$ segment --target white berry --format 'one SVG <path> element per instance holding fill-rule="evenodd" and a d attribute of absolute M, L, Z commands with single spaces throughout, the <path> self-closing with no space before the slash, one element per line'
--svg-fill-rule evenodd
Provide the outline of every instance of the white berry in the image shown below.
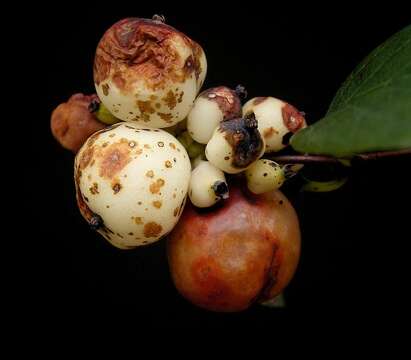
<path fill-rule="evenodd" d="M 243 116 L 252 113 L 254 113 L 258 123 L 258 127 L 260 132 L 264 138 L 266 143 L 266 153 L 278 151 L 286 147 L 288 144 L 289 137 L 300 129 L 307 126 L 303 115 L 293 106 L 281 100 L 271 97 L 258 97 L 250 100 L 243 106 Z"/>
<path fill-rule="evenodd" d="M 136 18 L 128 18 L 118 22 L 108 29 L 100 41 L 97 48 L 94 65 L 94 80 L 97 93 L 102 102 L 114 116 L 124 121 L 134 121 L 146 127 L 159 128 L 169 127 L 181 121 L 186 117 L 192 106 L 206 73 L 206 61 L 204 53 L 200 46 L 179 31 L 159 21 Z"/>
<path fill-rule="evenodd" d="M 279 189 L 283 184 L 286 178 L 283 170 L 281 166 L 275 162 L 271 160 L 264 159 L 260 159 L 251 165 L 245 172 L 246 177 L 247 181 L 247 185 L 250 191 L 256 194 L 259 194 Z"/>
<path fill-rule="evenodd" d="M 223 172 L 208 162 L 200 160 L 196 164 L 196 166 L 192 172 L 189 187 L 189 196 L 193 205 L 200 208 L 210 207 L 219 201 L 219 200 L 228 198 L 228 186 Z"/>
<path fill-rule="evenodd" d="M 159 129 L 143 129 L 132 123 L 122 122 L 95 133 L 86 142 L 77 154 L 75 164 L 75 180 L 78 204 L 83 217 L 101 234 L 115 246 L 126 249 L 154 242 L 172 230 L 181 215 L 184 206 L 190 180 L 191 166 L 186 150 L 171 134 Z"/>
<path fill-rule="evenodd" d="M 242 111 L 240 98 L 236 91 L 224 86 L 214 87 L 201 93 L 194 102 L 194 105 L 188 115 L 187 122 L 187 129 L 194 140 L 202 144 L 207 144 L 217 126 L 223 121 L 235 118 L 241 117 Z"/>

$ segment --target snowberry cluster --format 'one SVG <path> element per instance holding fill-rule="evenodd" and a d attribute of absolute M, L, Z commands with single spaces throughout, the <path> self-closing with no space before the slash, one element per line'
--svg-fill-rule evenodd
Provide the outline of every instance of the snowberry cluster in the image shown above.
<path fill-rule="evenodd" d="M 234 89 L 224 86 L 213 87 L 199 93 L 205 79 L 207 68 L 206 56 L 201 46 L 179 31 L 164 23 L 163 18 L 158 16 L 151 19 L 130 18 L 119 21 L 107 30 L 97 46 L 94 65 L 94 81 L 97 95 L 86 96 L 78 93 L 52 113 L 51 130 L 63 146 L 77 153 L 75 161 L 75 181 L 77 200 L 81 213 L 91 226 L 117 247 L 127 249 L 154 242 L 171 232 L 178 222 L 185 206 L 187 194 L 193 206 L 200 208 L 212 207 L 218 202 L 227 202 L 230 197 L 230 178 L 243 177 L 251 194 L 271 193 L 281 187 L 286 178 L 284 167 L 268 159 L 264 159 L 264 154 L 275 152 L 285 148 L 291 135 L 307 125 L 303 114 L 290 104 L 273 97 L 256 97 L 241 105 L 247 95 L 244 87 L 238 86 Z M 275 209 L 286 201 L 282 195 L 275 195 L 276 205 L 270 204 L 270 208 Z M 205 305 L 193 298 L 193 302 L 217 310 L 237 309 Z M 268 246 L 272 262 L 278 249 Z M 296 264 L 298 250 L 294 250 L 291 264 Z M 299 234 L 292 234 L 293 243 L 299 243 Z M 261 212 L 261 218 L 268 216 L 269 212 Z M 298 222 L 292 218 L 292 224 L 298 227 Z M 238 194 L 238 185 L 234 185 L 234 192 Z M 287 208 L 287 214 L 294 214 Z"/>

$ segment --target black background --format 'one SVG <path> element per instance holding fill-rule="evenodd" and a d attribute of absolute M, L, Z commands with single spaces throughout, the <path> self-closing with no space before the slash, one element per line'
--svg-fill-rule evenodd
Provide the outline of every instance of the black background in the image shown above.
<path fill-rule="evenodd" d="M 325 319 L 337 324 L 344 322 L 367 323 L 403 317 L 398 311 L 405 289 L 409 284 L 404 277 L 406 263 L 405 246 L 411 237 L 408 232 L 410 191 L 407 170 L 409 159 L 354 165 L 349 183 L 339 191 L 323 194 L 301 193 L 293 186 L 286 187 L 285 192 L 295 206 L 301 220 L 302 238 L 302 257 L 296 276 L 285 292 L 287 307 L 281 310 L 256 306 L 240 314 L 217 314 L 201 310 L 186 302 L 175 290 L 169 275 L 165 252 L 165 241 L 131 251 L 117 250 L 89 229 L 76 207 L 72 177 L 73 155 L 63 149 L 54 141 L 49 130 L 50 112 L 60 103 L 76 92 L 93 93 L 92 65 L 95 48 L 104 31 L 117 20 L 128 16 L 151 17 L 153 13 L 165 14 L 168 23 L 189 35 L 204 47 L 208 61 L 208 74 L 204 88 L 220 85 L 236 86 L 239 82 L 247 87 L 250 97 L 271 95 L 284 99 L 306 112 L 308 122 L 314 122 L 323 116 L 337 89 L 359 61 L 381 42 L 411 22 L 407 12 L 399 10 L 379 15 L 331 9 L 308 12 L 294 7 L 269 9 L 261 5 L 249 4 L 246 10 L 224 11 L 214 2 L 202 9 L 177 13 L 173 7 L 132 5 L 125 6 L 119 11 L 98 6 L 88 8 L 59 5 L 47 9 L 47 14 L 33 19 L 33 30 L 40 31 L 42 41 L 37 42 L 41 80 L 36 87 L 39 97 L 36 123 L 31 123 L 33 150 L 39 160 L 29 164 L 39 183 L 38 191 L 29 190 L 29 200 L 24 205 L 35 221 L 36 235 L 25 238 L 36 243 L 35 273 L 26 292 L 31 311 L 42 318 L 67 319 L 80 314 L 83 321 L 94 315 L 101 319 L 116 317 L 136 328 L 147 327 L 212 327 L 244 329 L 275 326 L 302 318 L 312 320 Z"/>

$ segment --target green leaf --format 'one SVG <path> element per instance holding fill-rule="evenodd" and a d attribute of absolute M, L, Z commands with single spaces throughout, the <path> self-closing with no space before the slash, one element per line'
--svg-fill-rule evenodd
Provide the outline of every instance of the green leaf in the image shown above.
<path fill-rule="evenodd" d="M 331 155 L 337 157 L 350 157 L 354 154 L 375 151 L 397 150 L 411 147 L 411 25 L 409 25 L 377 48 L 362 61 L 344 83 L 335 96 L 325 117 L 316 123 L 296 133 L 291 139 L 291 144 L 296 151 L 305 153 Z"/>

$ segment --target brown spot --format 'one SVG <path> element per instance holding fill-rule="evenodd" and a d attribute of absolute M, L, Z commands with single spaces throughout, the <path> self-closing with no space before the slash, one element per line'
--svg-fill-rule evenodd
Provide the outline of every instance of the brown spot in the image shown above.
<path fill-rule="evenodd" d="M 102 145 L 103 148 L 107 147 L 109 143 L 108 142 L 104 142 Z"/>
<path fill-rule="evenodd" d="M 142 218 L 140 217 L 136 217 L 135 216 L 134 221 L 137 225 L 139 225 L 143 224 Z"/>
<path fill-rule="evenodd" d="M 182 91 L 179 96 L 179 97 L 177 101 L 179 103 L 181 103 L 184 95 L 184 91 Z"/>
<path fill-rule="evenodd" d="M 171 90 L 169 90 L 165 97 L 164 97 L 161 99 L 165 102 L 169 109 L 171 109 L 171 110 L 175 108 L 177 104 L 177 100 L 175 95 L 173 91 Z"/>
<path fill-rule="evenodd" d="M 167 168 L 171 168 L 172 167 L 172 163 L 168 160 L 166 160 L 165 163 L 165 167 Z"/>
<path fill-rule="evenodd" d="M 161 104 L 160 103 L 156 103 L 155 106 L 158 110 L 161 106 Z"/>
<path fill-rule="evenodd" d="M 142 205 L 142 202 L 140 201 L 139 200 L 138 205 Z"/>
<path fill-rule="evenodd" d="M 133 232 L 129 232 L 128 235 L 133 236 L 134 235 Z"/>
<path fill-rule="evenodd" d="M 98 184 L 95 182 L 94 182 L 92 187 L 89 188 L 89 191 L 92 192 L 90 193 L 94 195 L 99 194 L 98 188 Z"/>
<path fill-rule="evenodd" d="M 122 72 L 117 72 L 113 75 L 112 79 L 117 88 L 121 89 L 125 87 L 126 81 L 123 77 L 121 73 Z M 119 103 L 118 105 L 120 105 Z"/>
<path fill-rule="evenodd" d="M 137 103 L 138 107 L 140 111 L 141 115 L 148 114 L 153 114 L 155 113 L 155 109 L 152 106 L 150 101 L 142 101 L 138 100 Z"/>
<path fill-rule="evenodd" d="M 147 170 L 146 176 L 150 178 L 153 178 L 154 177 L 154 173 L 153 170 L 149 170 L 148 172 Z"/>
<path fill-rule="evenodd" d="M 110 208 L 110 206 L 108 205 L 106 205 L 106 208 Z"/>
<path fill-rule="evenodd" d="M 95 159 L 93 159 L 90 164 L 90 168 L 91 167 L 95 164 Z"/>
<path fill-rule="evenodd" d="M 154 101 L 155 100 L 158 98 L 156 95 L 151 95 L 150 98 L 150 100 Z"/>
<path fill-rule="evenodd" d="M 164 142 L 160 141 L 156 144 L 160 147 L 164 147 Z"/>
<path fill-rule="evenodd" d="M 255 106 L 265 101 L 268 97 L 256 97 L 253 101 L 253 105 L 255 105 Z"/>
<path fill-rule="evenodd" d="M 89 181 L 93 178 L 92 177 L 90 173 L 87 177 Z"/>
<path fill-rule="evenodd" d="M 169 146 L 173 149 L 175 150 L 176 148 L 175 144 L 173 143 L 169 143 Z"/>
<path fill-rule="evenodd" d="M 196 41 L 191 41 L 192 51 L 193 49 L 194 61 L 194 68 L 196 79 L 198 80 L 202 71 L 201 62 L 200 60 L 203 54 L 203 50 L 200 45 L 195 42 Z"/>
<path fill-rule="evenodd" d="M 158 224 L 155 222 L 149 222 L 144 225 L 144 236 L 147 238 L 152 237 L 156 237 L 160 234 L 162 230 L 162 226 Z"/>
<path fill-rule="evenodd" d="M 164 186 L 165 182 L 163 179 L 157 179 L 155 182 L 151 183 L 150 187 L 149 188 L 151 193 L 154 194 L 159 193 L 161 187 Z"/>
<path fill-rule="evenodd" d="M 216 87 L 206 90 L 199 95 L 200 96 L 216 103 L 223 114 L 223 120 L 227 120 L 239 117 L 242 115 L 242 110 L 241 101 L 235 91 L 227 87 L 223 86 Z"/>
<path fill-rule="evenodd" d="M 129 147 L 133 148 L 138 144 L 134 141 L 131 141 L 128 143 Z"/>
<path fill-rule="evenodd" d="M 128 141 L 124 139 L 119 142 L 114 143 L 109 146 L 104 152 L 102 156 L 102 160 L 100 164 L 100 176 L 105 178 L 112 179 L 119 172 L 131 161 L 130 152 Z"/>
<path fill-rule="evenodd" d="M 173 214 L 175 218 L 178 214 L 179 212 L 179 207 L 176 207 L 174 210 Z"/>
<path fill-rule="evenodd" d="M 192 55 L 191 55 L 186 58 L 184 65 L 182 69 L 182 74 L 176 80 L 181 82 L 188 78 L 190 78 L 195 70 L 195 61 Z"/>
<path fill-rule="evenodd" d="M 282 107 L 282 112 L 283 122 L 284 124 L 290 132 L 294 133 L 298 131 L 300 129 L 305 126 L 305 119 L 301 113 L 293 106 L 287 103 Z"/>
<path fill-rule="evenodd" d="M 109 94 L 109 88 L 110 88 L 108 84 L 103 84 L 102 87 L 103 94 L 106 96 Z"/>
<path fill-rule="evenodd" d="M 162 204 L 162 201 L 159 201 L 157 200 L 152 202 L 153 206 L 157 208 L 161 208 Z"/>
<path fill-rule="evenodd" d="M 123 239 L 124 238 L 120 233 L 116 233 L 117 236 Z"/>
<path fill-rule="evenodd" d="M 229 160 L 231 158 L 229 156 L 225 156 L 224 159 L 225 160 Z"/>
<path fill-rule="evenodd" d="M 169 123 L 173 122 L 171 121 L 173 117 L 174 116 L 170 113 L 161 113 L 159 112 L 157 113 L 160 118 L 164 121 L 168 123 Z"/>
<path fill-rule="evenodd" d="M 80 159 L 79 165 L 80 169 L 84 170 L 89 164 L 93 156 L 94 152 L 94 146 L 87 148 L 83 153 Z"/>
<path fill-rule="evenodd" d="M 104 131 L 99 131 L 90 136 L 87 142 L 87 146 L 90 147 L 93 145 L 94 145 L 95 141 L 100 137 L 100 134 Z"/>
<path fill-rule="evenodd" d="M 151 149 L 151 146 L 148 144 L 144 144 L 144 148 L 149 149 Z"/>
<path fill-rule="evenodd" d="M 265 138 L 269 138 L 275 134 L 279 134 L 279 132 L 272 127 L 270 127 L 266 129 L 263 132 L 264 139 Z"/>
<path fill-rule="evenodd" d="M 116 194 L 120 191 L 122 187 L 120 183 L 115 183 L 112 187 L 112 188 L 114 192 L 114 194 Z"/>
<path fill-rule="evenodd" d="M 109 137 L 111 138 L 115 136 L 117 134 L 112 133 L 114 134 L 110 134 Z"/>

